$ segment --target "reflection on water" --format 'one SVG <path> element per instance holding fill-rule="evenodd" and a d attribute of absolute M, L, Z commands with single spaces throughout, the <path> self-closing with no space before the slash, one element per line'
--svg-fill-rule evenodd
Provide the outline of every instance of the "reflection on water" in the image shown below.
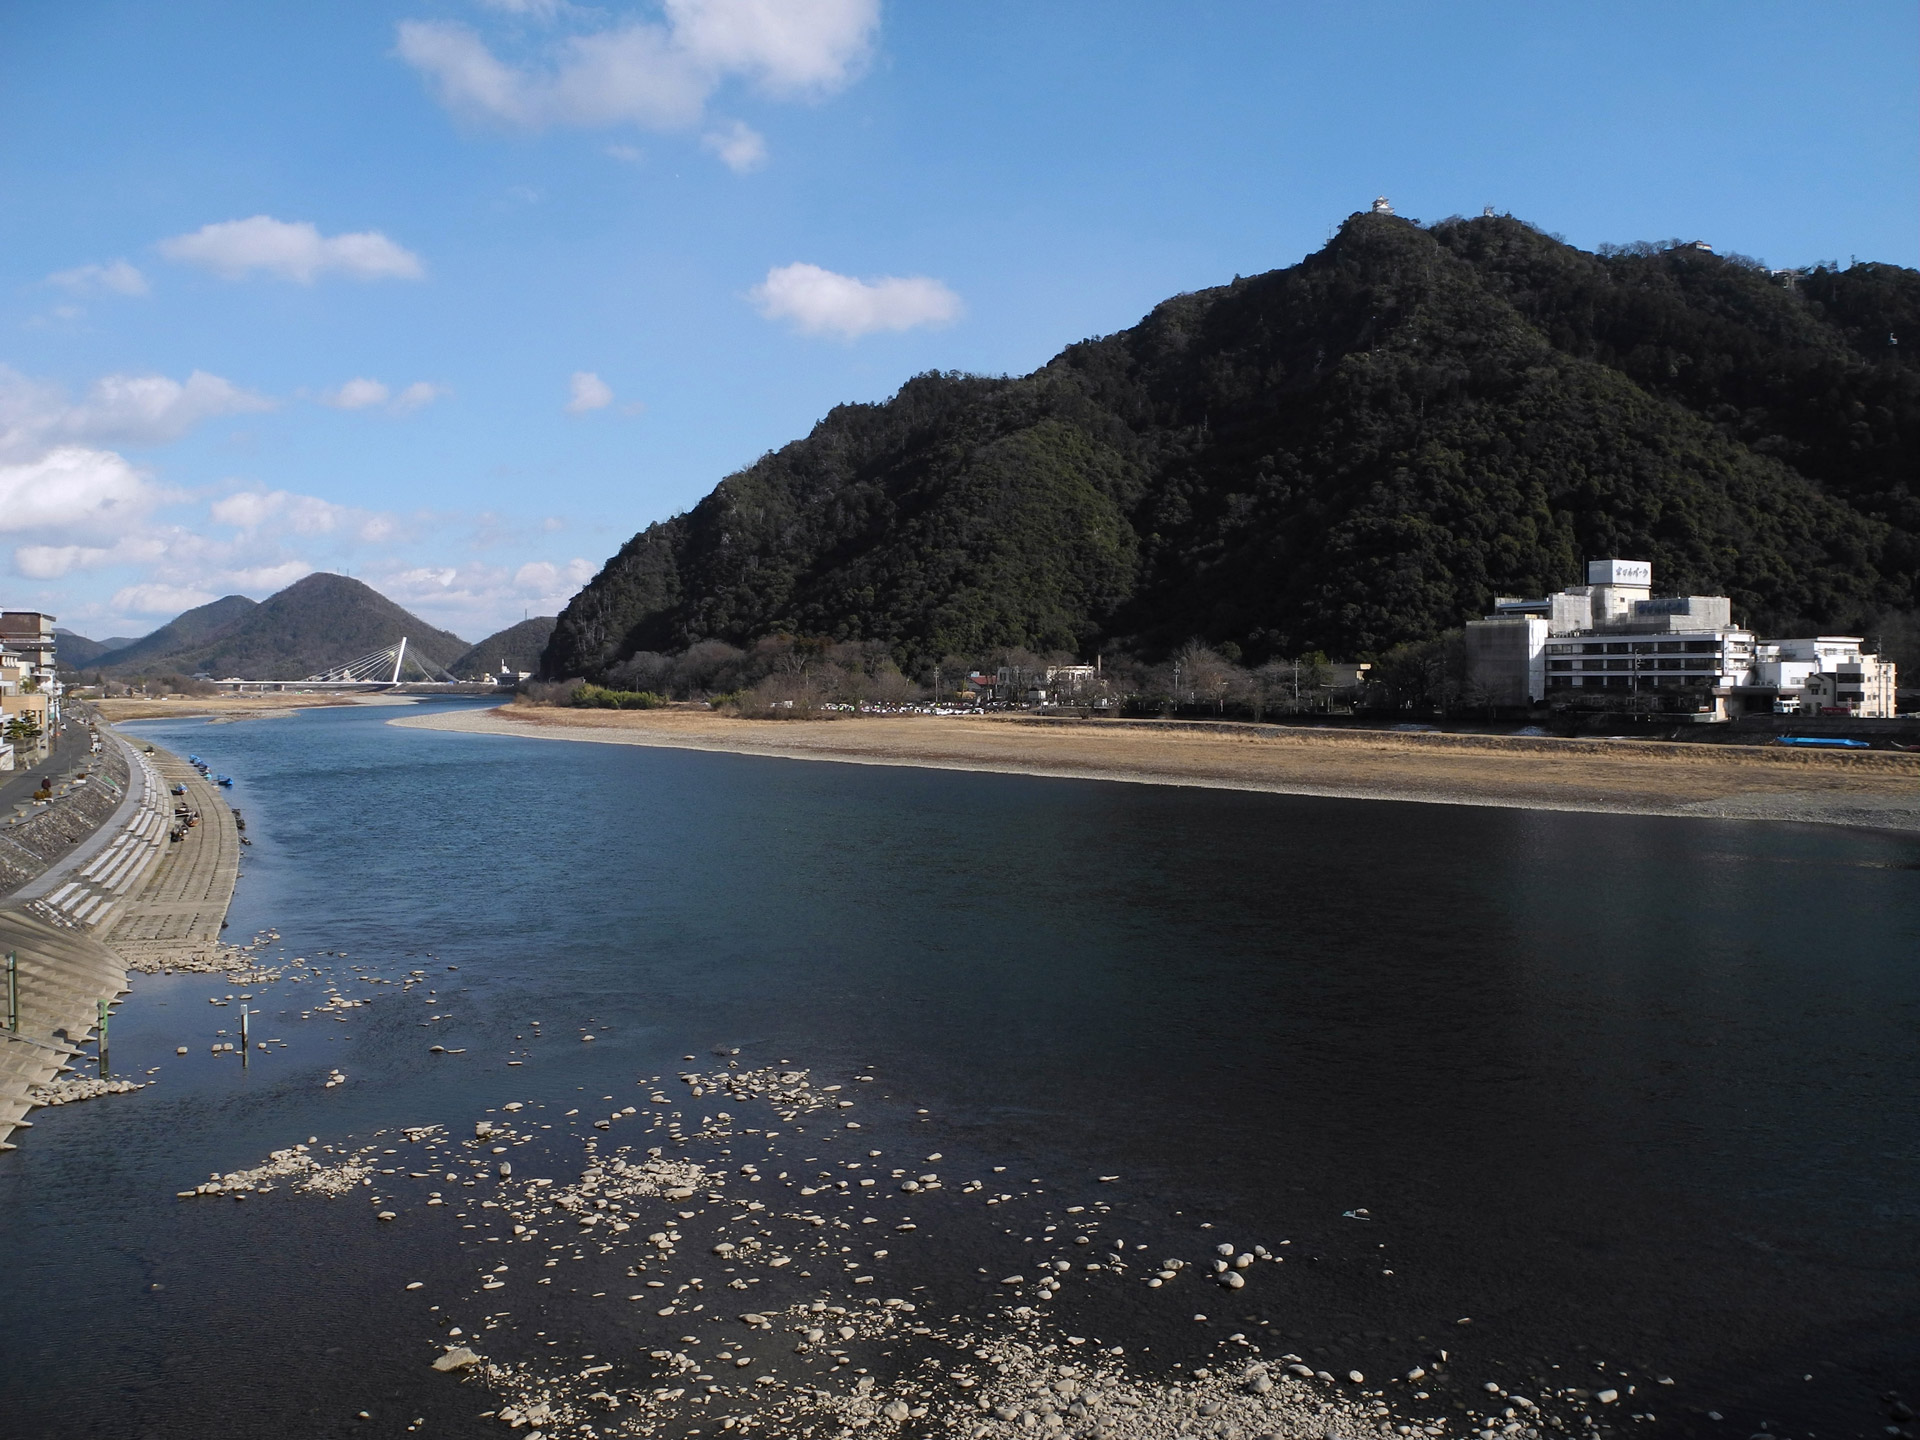
<path fill-rule="evenodd" d="M 289 1045 L 240 1068 L 209 1054 L 228 986 L 200 977 L 143 978 L 115 1027 L 115 1062 L 161 1079 L 140 1095 L 41 1112 L 28 1144 L 0 1162 L 0 1229 L 14 1278 L 0 1307 L 0 1404 L 52 1434 L 183 1435 L 216 1420 L 332 1435 L 363 1410 L 461 1434 L 488 1427 L 470 1393 L 425 1369 L 436 1322 L 392 1283 L 397 1267 L 464 1267 L 342 1202 L 175 1203 L 174 1192 L 296 1141 L 359 1143 L 384 1126 L 460 1126 L 510 1099 L 562 1112 L 737 1046 L 745 1063 L 882 1077 L 881 1148 L 937 1132 L 945 1153 L 1062 1187 L 1120 1173 L 1104 1194 L 1141 1238 L 1201 1255 L 1199 1225 L 1289 1240 L 1309 1257 L 1253 1309 L 1285 1346 L 1397 1372 L 1441 1338 L 1470 1364 L 1630 1368 L 1679 1380 L 1659 1403 L 1787 1426 L 1885 1425 L 1874 1394 L 1899 1387 L 1920 1333 L 1915 1095 L 1920 844 L 1910 837 L 1810 827 L 1355 802 L 775 760 L 396 730 L 375 710 L 242 724 L 153 723 L 143 731 L 234 775 L 253 839 L 229 934 L 273 927 L 331 978 L 428 972 L 434 1000 L 388 986 L 346 1020 L 306 1019 L 319 979 L 254 991 Z M 939 1257 L 958 1276 L 1018 1263 L 1020 1237 L 956 1218 Z M 1171 1365 L 1201 1342 L 1139 1294 L 1107 1318 Z M 536 1326 L 595 1350 L 595 1311 L 558 1308 Z"/>

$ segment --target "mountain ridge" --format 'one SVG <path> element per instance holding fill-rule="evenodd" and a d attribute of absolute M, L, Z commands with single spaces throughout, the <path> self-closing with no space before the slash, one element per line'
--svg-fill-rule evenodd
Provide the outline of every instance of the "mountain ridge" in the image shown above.
<path fill-rule="evenodd" d="M 476 643 L 446 668 L 461 679 L 473 675 L 492 674 L 503 664 L 510 670 L 538 673 L 541 655 L 557 622 L 557 616 L 528 617 Z"/>
<path fill-rule="evenodd" d="M 1496 593 L 1536 593 L 1577 580 L 1582 559 L 1616 553 L 1652 559 L 1661 588 L 1732 594 L 1742 615 L 1764 627 L 1858 628 L 1915 612 L 1920 542 L 1920 273 L 1878 264 L 1773 275 L 1751 262 L 1680 244 L 1582 252 L 1507 216 L 1421 225 L 1362 213 L 1300 264 L 1166 300 L 1129 330 L 1072 345 L 1027 377 L 915 376 L 883 404 L 837 406 L 808 434 L 729 476 L 689 511 L 641 530 L 564 609 L 542 662 L 545 675 L 598 677 L 635 651 L 679 650 L 706 638 L 741 644 L 774 632 L 886 643 L 904 665 L 1011 645 L 1088 654 L 1112 646 L 1160 654 L 1190 638 L 1232 644 L 1251 659 L 1315 649 L 1357 657 L 1440 633 L 1485 610 Z"/>
<path fill-rule="evenodd" d="M 131 645 L 88 662 L 88 667 L 122 675 L 168 671 L 269 680 L 296 680 L 351 661 L 407 637 L 410 649 L 442 669 L 470 648 L 466 640 L 431 625 L 357 579 L 316 571 L 257 604 L 245 596 L 230 596 L 192 610 Z"/>
<path fill-rule="evenodd" d="M 206 643 L 243 621 L 258 604 L 249 597 L 233 594 L 185 611 L 166 624 L 117 650 L 97 655 L 91 663 L 98 669 L 108 670 L 163 662 L 169 657 Z"/>

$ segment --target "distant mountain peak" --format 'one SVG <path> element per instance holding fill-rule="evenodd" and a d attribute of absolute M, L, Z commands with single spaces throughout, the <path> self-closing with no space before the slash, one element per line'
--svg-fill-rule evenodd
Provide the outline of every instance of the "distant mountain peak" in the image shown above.
<path fill-rule="evenodd" d="M 174 672 L 275 680 L 301 679 L 391 645 L 405 636 L 411 651 L 442 668 L 469 648 L 467 642 L 422 620 L 359 580 L 328 572 L 314 572 L 257 604 L 244 596 L 231 596 L 187 612 L 140 641 L 88 663 L 121 674 Z"/>

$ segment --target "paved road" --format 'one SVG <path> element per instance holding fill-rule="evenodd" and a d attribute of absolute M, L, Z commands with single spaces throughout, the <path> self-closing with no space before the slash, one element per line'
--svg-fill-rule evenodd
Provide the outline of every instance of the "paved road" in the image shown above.
<path fill-rule="evenodd" d="M 0 816 L 11 815 L 16 805 L 29 802 L 43 779 L 56 780 L 90 758 L 91 733 L 87 725 L 69 716 L 55 732 L 53 747 L 47 755 L 28 765 L 25 756 L 17 755 L 15 772 L 0 773 Z"/>

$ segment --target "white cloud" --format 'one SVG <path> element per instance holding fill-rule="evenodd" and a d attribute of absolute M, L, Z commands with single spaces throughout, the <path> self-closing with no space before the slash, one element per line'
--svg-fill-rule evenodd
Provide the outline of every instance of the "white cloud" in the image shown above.
<path fill-rule="evenodd" d="M 48 282 L 80 294 L 105 291 L 128 296 L 140 296 L 148 293 L 149 287 L 146 278 L 140 270 L 124 259 L 117 259 L 106 264 L 88 264 L 48 275 Z"/>
<path fill-rule="evenodd" d="M 193 371 L 184 383 L 161 375 L 109 375 L 94 382 L 83 401 L 72 405 L 58 386 L 34 380 L 0 366 L 0 456 L 24 457 L 57 443 L 154 445 L 176 440 L 201 421 L 221 416 L 271 410 L 275 402 L 207 372 Z"/>
<path fill-rule="evenodd" d="M 563 563 L 531 561 L 512 568 L 479 564 L 398 566 L 387 571 L 365 571 L 364 578 L 380 592 L 441 625 L 474 637 L 518 621 L 524 612 L 553 615 L 595 574 L 598 567 L 579 556 Z"/>
<path fill-rule="evenodd" d="M 124 614 L 173 616 L 185 610 L 208 604 L 220 597 L 213 592 L 196 587 L 171 585 L 163 583 L 144 583 L 120 588 L 110 601 L 113 609 Z"/>
<path fill-rule="evenodd" d="M 688 54 L 716 73 L 740 73 L 759 81 L 770 92 L 783 95 L 826 94 L 840 89 L 855 79 L 870 57 L 873 34 L 879 23 L 879 0 L 665 0 L 665 11 L 674 40 Z"/>
<path fill-rule="evenodd" d="M 637 147 L 627 144 L 612 144 L 605 147 L 605 152 L 608 156 L 624 163 L 638 165 L 645 161 L 645 153 Z"/>
<path fill-rule="evenodd" d="M 83 530 L 93 535 L 117 535 L 135 526 L 167 497 L 147 476 L 116 453 L 76 446 L 62 446 L 26 463 L 0 465 L 0 533 Z"/>
<path fill-rule="evenodd" d="M 612 389 L 593 372 L 582 371 L 573 373 L 570 382 L 570 398 L 565 408 L 567 413 L 577 415 L 604 408 L 612 403 L 614 396 Z"/>
<path fill-rule="evenodd" d="M 103 547 L 29 545 L 17 547 L 14 552 L 15 570 L 25 578 L 40 580 L 60 578 L 77 569 L 92 569 L 108 563 L 113 551 Z"/>
<path fill-rule="evenodd" d="M 425 381 L 416 381 L 406 387 L 395 396 L 390 409 L 397 414 L 408 414 L 452 393 L 449 387 Z"/>
<path fill-rule="evenodd" d="M 321 396 L 322 403 L 341 409 L 354 410 L 385 404 L 391 395 L 388 387 L 378 380 L 362 377 L 357 377 L 344 383 L 336 389 Z"/>
<path fill-rule="evenodd" d="M 420 258 L 375 230 L 325 237 L 311 222 L 286 222 L 261 214 L 246 219 L 208 224 L 198 231 L 161 241 L 158 249 L 169 259 L 199 265 L 232 280 L 258 270 L 307 285 L 324 273 L 337 272 L 362 280 L 390 278 L 419 279 L 425 274 Z"/>
<path fill-rule="evenodd" d="M 183 383 L 161 375 L 111 375 L 94 382 L 85 399 L 62 419 L 63 430 L 76 436 L 150 445 L 178 439 L 200 421 L 221 416 L 266 411 L 276 407 L 272 400 L 242 389 L 223 378 L 196 369 Z"/>
<path fill-rule="evenodd" d="M 318 567 L 298 559 L 291 559 L 275 564 L 267 564 L 227 572 L 223 578 L 226 588 L 224 593 L 253 592 L 264 596 L 280 590 L 315 571 Z"/>
<path fill-rule="evenodd" d="M 735 121 L 731 126 L 709 132 L 702 139 L 703 146 L 718 155 L 725 164 L 737 174 L 745 174 L 762 167 L 767 161 L 767 148 L 765 138 L 743 122 Z"/>
<path fill-rule="evenodd" d="M 501 60 L 470 27 L 447 21 L 406 21 L 398 29 L 398 54 L 423 74 L 443 105 L 460 115 L 532 129 L 558 125 L 596 127 L 630 124 L 663 131 L 698 125 L 711 94 L 730 78 L 746 79 L 777 98 L 800 98 L 827 95 L 850 84 L 867 63 L 879 20 L 879 0 L 664 0 L 664 23 L 637 22 L 565 36 L 554 44 L 545 63 L 514 64 Z M 503 0 L 499 7 L 550 18 L 561 11 L 559 5 Z"/>
<path fill-rule="evenodd" d="M 770 269 L 765 280 L 749 294 L 765 318 L 789 320 L 801 333 L 834 335 L 849 340 L 878 331 L 898 331 L 953 322 L 963 311 L 959 297 L 943 283 L 927 277 L 882 277 L 870 280 L 841 275 L 810 264 L 800 263 Z"/>
<path fill-rule="evenodd" d="M 713 82 L 673 51 L 663 28 L 646 24 L 568 38 L 555 65 L 546 72 L 515 68 L 499 61 L 473 31 L 458 23 L 408 21 L 399 26 L 399 54 L 429 78 L 442 104 L 458 114 L 536 129 L 556 124 L 594 127 L 630 123 L 656 129 L 676 129 L 698 122 Z"/>
<path fill-rule="evenodd" d="M 597 570 L 590 562 L 577 557 L 560 565 L 545 561 L 526 562 L 515 568 L 478 564 L 397 566 L 389 570 L 367 570 L 362 577 L 381 593 L 440 625 L 473 637 L 518 621 L 524 613 L 554 614 Z"/>
<path fill-rule="evenodd" d="M 156 535 L 141 533 L 124 536 L 110 546 L 66 545 L 26 545 L 16 548 L 14 555 L 15 568 L 21 575 L 34 579 L 58 578 L 77 570 L 93 570 L 115 565 L 154 563 L 167 554 L 167 542 Z"/>
<path fill-rule="evenodd" d="M 316 497 L 279 490 L 244 490 L 227 495 L 209 505 L 209 515 L 216 523 L 237 529 L 245 537 L 297 535 L 305 537 L 336 535 L 367 543 L 382 543 L 396 538 L 402 531 L 394 516 L 338 504 Z"/>
<path fill-rule="evenodd" d="M 514 572 L 513 587 L 523 594 L 545 596 L 570 595 L 593 577 L 597 568 L 583 558 L 575 558 L 562 567 L 546 561 L 524 563 Z"/>
<path fill-rule="evenodd" d="M 394 394 L 384 382 L 368 377 L 357 377 L 319 395 L 320 402 L 338 409 L 355 410 L 384 407 L 393 415 L 410 414 L 451 393 L 448 387 L 425 381 L 416 381 Z"/>

